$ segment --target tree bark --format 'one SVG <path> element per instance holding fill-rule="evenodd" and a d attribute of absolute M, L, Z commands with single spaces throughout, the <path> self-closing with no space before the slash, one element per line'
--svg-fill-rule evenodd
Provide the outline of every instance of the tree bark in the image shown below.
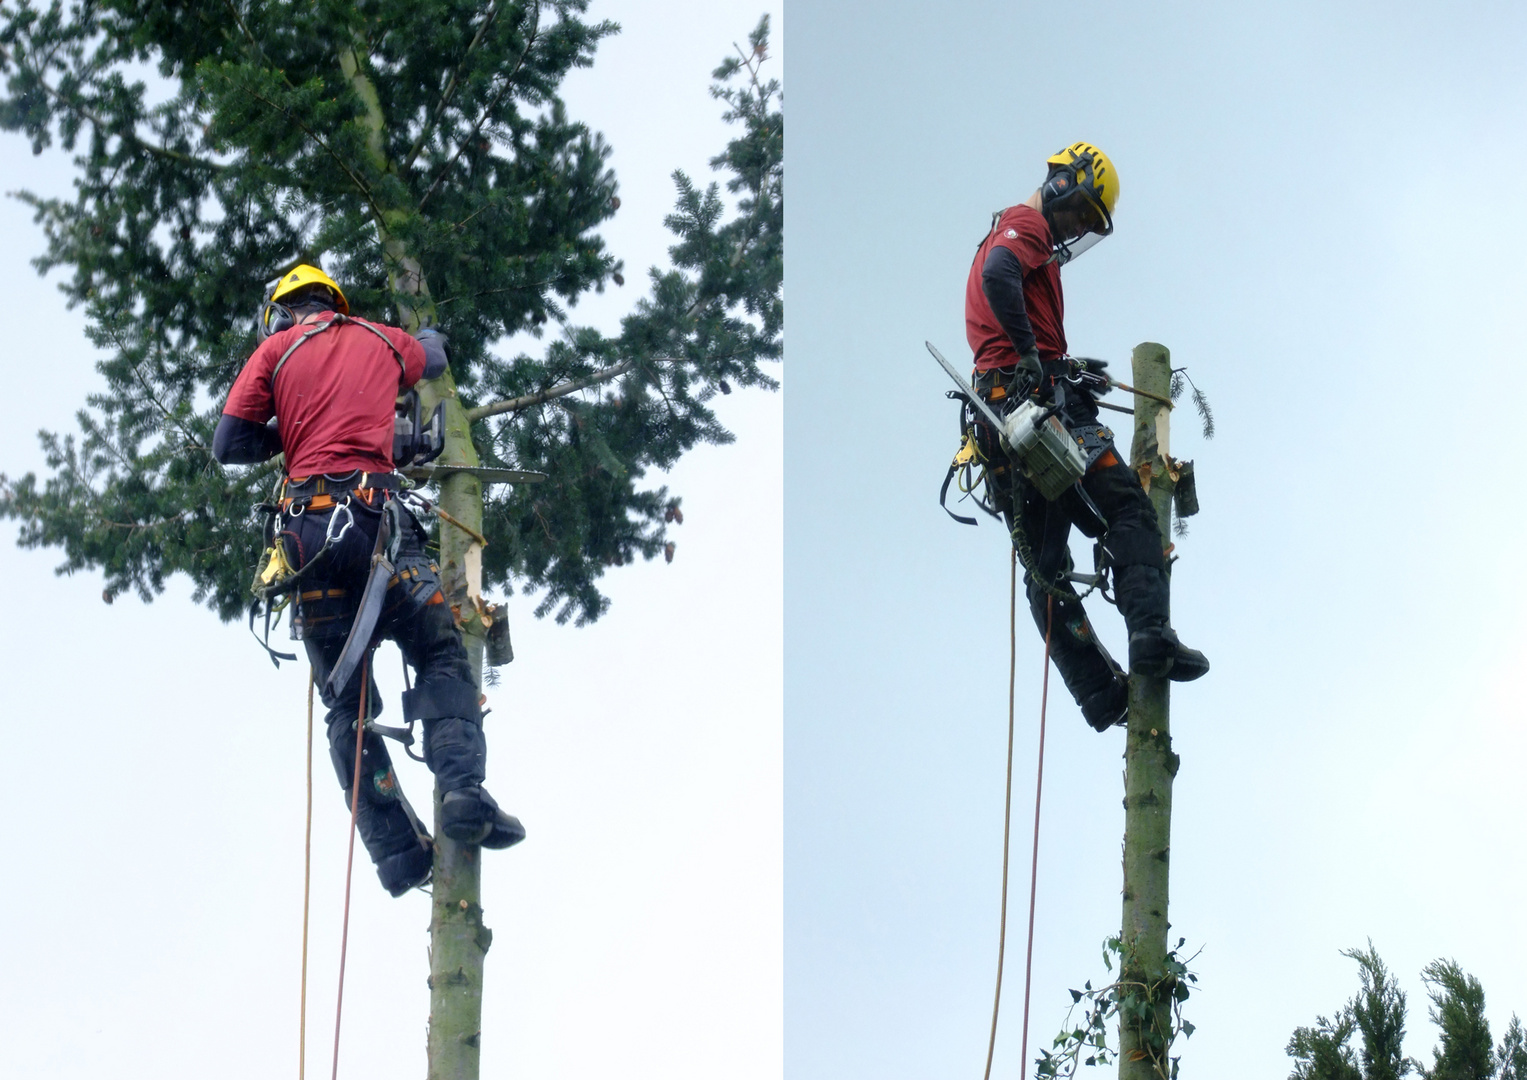
<path fill-rule="evenodd" d="M 431 926 L 431 1001 L 428 1043 L 428 1080 L 478 1080 L 482 1005 L 485 957 L 493 936 L 482 920 L 480 877 L 481 847 L 453 842 L 440 830 L 440 791 L 435 791 L 436 845 Z M 439 525 L 442 588 L 461 628 L 471 667 L 480 687 L 486 629 L 481 610 L 481 543 L 443 517 Z M 436 400 L 445 400 L 445 448 L 437 463 L 446 466 L 477 466 L 480 461 L 470 436 L 470 427 L 449 372 L 425 387 L 426 412 Z M 445 512 L 480 534 L 483 527 L 482 483 L 475 475 L 460 472 L 447 474 L 441 482 L 439 504 Z"/>
<path fill-rule="evenodd" d="M 429 983 L 431 998 L 427 1043 L 427 1080 L 479 1080 L 483 968 L 493 932 L 483 924 L 480 885 L 480 846 L 455 843 L 440 828 L 440 792 L 437 784 L 434 792 L 435 844 Z M 481 598 L 481 542 L 442 517 L 439 526 L 441 587 L 462 631 L 473 676 L 480 690 L 487 624 Z M 377 226 L 400 324 L 411 333 L 435 322 L 435 306 L 419 264 L 390 229 L 404 211 L 385 211 Z M 445 444 L 437 465 L 475 467 L 481 463 L 471 437 L 471 424 L 459 399 L 451 371 L 418 386 L 425 416 L 442 400 L 445 404 Z M 382 135 L 385 121 L 375 89 L 367 75 L 357 48 L 340 53 L 341 68 L 355 87 L 366 109 L 368 159 L 378 173 L 388 171 Z M 482 535 L 483 505 L 481 480 L 467 472 L 448 473 L 440 483 L 439 506 L 452 517 Z"/>
<path fill-rule="evenodd" d="M 1169 727 L 1169 680 L 1131 674 L 1129 681 L 1130 705 L 1125 755 L 1126 769 L 1121 981 L 1125 995 L 1134 987 L 1152 987 L 1153 1007 L 1145 1018 L 1121 1016 L 1119 1080 L 1161 1080 L 1169 1075 L 1172 982 L 1167 973 L 1170 828 L 1172 785 L 1180 760 L 1172 750 Z M 1173 478 L 1169 470 L 1168 406 L 1137 393 L 1134 398 L 1134 433 L 1130 460 L 1155 506 L 1162 533 L 1163 548 L 1169 548 Z M 1133 349 L 1133 384 L 1139 389 L 1167 399 L 1171 383 L 1169 351 L 1161 345 L 1146 342 Z"/>

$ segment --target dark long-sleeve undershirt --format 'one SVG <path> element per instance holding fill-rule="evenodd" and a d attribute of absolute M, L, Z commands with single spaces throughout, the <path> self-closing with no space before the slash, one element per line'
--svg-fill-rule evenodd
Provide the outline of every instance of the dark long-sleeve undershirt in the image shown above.
<path fill-rule="evenodd" d="M 1022 281 L 1023 273 L 1019 260 L 1011 250 L 1002 246 L 993 246 L 983 266 L 982 273 L 982 289 L 996 319 L 1020 356 L 1036 350 L 1036 339 L 1025 306 Z"/>
<path fill-rule="evenodd" d="M 225 413 L 221 417 L 213 437 L 213 455 L 221 464 L 252 464 L 262 462 L 281 452 L 282 447 L 275 424 L 262 424 Z"/>

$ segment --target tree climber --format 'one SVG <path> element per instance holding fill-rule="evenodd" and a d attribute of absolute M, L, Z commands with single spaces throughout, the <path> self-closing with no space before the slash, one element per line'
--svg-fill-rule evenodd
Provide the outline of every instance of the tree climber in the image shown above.
<path fill-rule="evenodd" d="M 1028 397 L 1060 407 L 1059 418 L 1080 443 L 1088 464 L 1084 477 L 1053 502 L 1043 498 L 999 448 L 996 434 L 978 417 L 989 505 L 1003 514 L 1025 567 L 1024 581 L 1031 611 L 1042 636 L 1050 624 L 1051 656 L 1088 723 L 1100 732 L 1126 719 L 1128 703 L 1126 676 L 1097 638 L 1065 573 L 1072 568 L 1067 540 L 1072 524 L 1101 542 L 1112 569 L 1116 602 L 1128 628 L 1130 669 L 1149 675 L 1190 682 L 1209 671 L 1205 655 L 1181 644 L 1169 623 L 1169 576 L 1155 509 L 1136 476 L 1114 450 L 1111 430 L 1099 424 L 1095 392 L 1104 388 L 1099 361 L 1080 361 L 1067 355 L 1060 268 L 1111 232 L 1120 183 L 1112 164 L 1096 146 L 1079 141 L 1047 159 L 1048 173 L 1042 187 L 1021 204 L 999 212 L 974 258 L 966 288 L 966 335 L 975 355 L 975 389 L 1001 414 Z"/>
<path fill-rule="evenodd" d="M 425 552 L 426 532 L 400 499 L 393 454 L 395 399 L 421 379 L 438 377 L 448 364 L 445 337 L 429 328 L 415 338 L 398 328 L 351 318 L 344 292 L 320 268 L 301 264 L 283 276 L 271 292 L 258 318 L 259 345 L 234 382 L 214 437 L 213 455 L 223 464 L 250 464 L 286 453 L 273 541 L 294 572 L 301 572 L 292 632 L 303 641 L 326 707 L 331 757 L 350 805 L 362 682 L 345 647 L 354 624 L 374 626 L 360 652 L 384 636 L 396 641 L 418 680 L 402 697 L 405 720 L 422 720 L 424 756 L 442 791 L 441 829 L 457 842 L 504 849 L 524 838 L 524 828 L 484 791 L 485 750 L 479 694 L 450 604 L 445 604 L 437 568 Z M 363 740 L 357 828 L 384 886 L 394 897 L 430 879 L 433 843 L 401 794 L 384 741 L 374 735 Z M 366 589 L 375 554 L 387 550 L 394 573 L 385 585 Z M 381 712 L 380 694 L 366 664 L 367 717 Z"/>

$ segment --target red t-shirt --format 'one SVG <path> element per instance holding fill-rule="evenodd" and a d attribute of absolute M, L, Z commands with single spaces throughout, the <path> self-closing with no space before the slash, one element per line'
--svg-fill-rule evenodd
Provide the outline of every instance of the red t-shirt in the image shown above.
<path fill-rule="evenodd" d="M 1066 340 L 1063 325 L 1063 298 L 1058 261 L 1051 261 L 1052 245 L 1050 230 L 1041 212 L 1022 204 L 1004 210 L 987 238 L 978 249 L 968 277 L 965 303 L 967 338 L 975 356 L 976 370 L 1013 366 L 1020 358 L 987 302 L 982 286 L 982 270 L 993 246 L 1004 246 L 1013 252 L 1023 270 L 1023 297 L 1041 359 L 1050 360 L 1066 355 Z"/>
<path fill-rule="evenodd" d="M 274 388 L 271 373 L 284 353 L 315 324 L 306 322 L 274 335 L 262 343 L 247 362 L 231 388 L 223 413 L 261 424 L 276 416 L 289 476 L 303 477 L 320 473 L 387 472 L 393 468 L 392 449 L 396 396 L 419 381 L 425 366 L 425 353 L 419 342 L 400 328 L 370 323 L 397 349 L 397 353 L 363 325 L 340 324 L 320 332 L 298 347 L 276 373 Z"/>

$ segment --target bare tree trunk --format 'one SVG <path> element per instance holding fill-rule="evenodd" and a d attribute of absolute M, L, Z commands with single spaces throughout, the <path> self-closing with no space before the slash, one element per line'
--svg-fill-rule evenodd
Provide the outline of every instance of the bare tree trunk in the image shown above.
<path fill-rule="evenodd" d="M 1173 984 L 1167 973 L 1170 828 L 1173 779 L 1180 765 L 1169 738 L 1169 680 L 1132 674 L 1126 752 L 1126 773 L 1121 980 L 1126 994 L 1132 985 L 1151 989 L 1152 1007 L 1145 1018 L 1121 1016 L 1119 1080 L 1162 1080 L 1170 1075 L 1171 993 Z M 1170 544 L 1171 500 L 1175 483 L 1169 472 L 1168 406 L 1136 393 L 1131 464 L 1146 487 L 1158 514 L 1164 548 Z M 1145 342 L 1132 351 L 1133 381 L 1136 388 L 1166 399 L 1170 386 L 1170 358 L 1165 346 Z"/>
<path fill-rule="evenodd" d="M 443 835 L 440 819 L 440 792 L 437 784 L 434 794 L 435 842 L 429 984 L 431 992 L 427 1045 L 427 1080 L 479 1080 L 484 960 L 493 932 L 483 924 L 481 903 L 480 846 L 458 843 Z M 482 545 L 472 534 L 442 517 L 439 524 L 441 587 L 460 627 L 475 681 L 481 686 L 486 630 L 482 604 Z M 450 370 L 419 387 L 422 411 L 428 416 L 438 401 L 445 403 L 445 447 L 435 464 L 438 469 L 477 467 L 481 462 L 471 438 L 471 424 L 459 399 Z M 404 327 L 411 332 L 433 322 L 434 306 L 418 266 L 394 239 L 384 238 L 390 277 Z M 438 505 L 455 520 L 481 536 L 483 529 L 482 481 L 466 471 L 443 474 Z M 413 298 L 412 307 L 401 296 Z"/>
<path fill-rule="evenodd" d="M 435 792 L 436 842 L 431 927 L 431 1003 L 428 1042 L 428 1080 L 477 1080 L 479 1073 L 482 1001 L 485 957 L 493 935 L 482 919 L 480 865 L 481 847 L 453 842 L 440 830 L 440 791 Z M 474 676 L 480 686 L 486 629 L 480 613 L 482 548 L 476 539 L 443 517 L 439 525 L 442 584 L 447 601 L 456 613 Z M 428 388 L 445 400 L 446 446 L 436 466 L 476 466 L 480 462 L 470 437 L 470 427 L 449 372 Z M 483 503 L 481 480 L 468 472 L 449 474 L 441 481 L 440 506 L 451 516 L 478 533 L 482 533 Z"/>

